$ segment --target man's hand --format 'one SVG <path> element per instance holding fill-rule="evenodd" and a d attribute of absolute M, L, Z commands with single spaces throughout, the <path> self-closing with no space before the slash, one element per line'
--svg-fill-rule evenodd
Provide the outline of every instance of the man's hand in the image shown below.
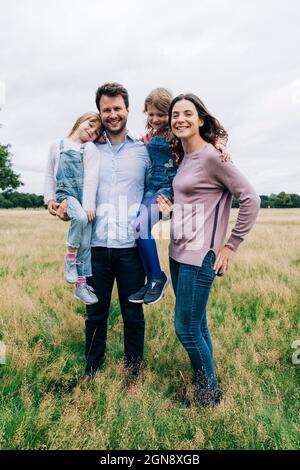
<path fill-rule="evenodd" d="M 57 214 L 57 209 L 59 205 L 59 203 L 54 200 L 50 200 L 49 202 L 48 200 L 48 207 L 47 207 L 50 214 L 54 216 L 58 215 Z"/>
<path fill-rule="evenodd" d="M 93 211 L 87 210 L 89 211 L 86 211 L 87 216 L 88 220 L 88 222 L 92 222 L 95 218 L 95 212 Z"/>
<path fill-rule="evenodd" d="M 70 219 L 67 213 L 67 210 L 68 204 L 66 199 L 59 204 L 59 206 L 56 211 L 56 215 L 62 220 L 65 221 L 69 221 Z"/>
<path fill-rule="evenodd" d="M 215 147 L 220 151 L 222 155 L 221 156 L 222 161 L 226 162 L 227 161 L 231 161 L 231 156 L 226 146 L 221 143 L 216 143 Z"/>
<path fill-rule="evenodd" d="M 230 247 L 226 246 L 222 247 L 224 248 L 221 248 L 216 258 L 214 265 L 214 270 L 217 275 L 223 275 L 228 269 L 230 261 L 233 259 L 234 252 Z"/>
<path fill-rule="evenodd" d="M 172 212 L 173 204 L 167 197 L 162 194 L 160 194 L 157 198 L 157 203 L 159 210 L 162 212 L 163 216 L 163 220 L 166 216 L 168 219 L 171 212 Z"/>

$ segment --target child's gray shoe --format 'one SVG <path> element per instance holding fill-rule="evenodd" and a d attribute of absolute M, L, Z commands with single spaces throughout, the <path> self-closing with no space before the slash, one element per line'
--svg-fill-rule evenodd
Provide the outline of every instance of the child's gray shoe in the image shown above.
<path fill-rule="evenodd" d="M 85 283 L 77 287 L 76 287 L 74 295 L 75 298 L 82 301 L 84 304 L 88 305 L 92 305 L 98 302 L 98 299 L 94 292 L 94 288 Z"/>
<path fill-rule="evenodd" d="M 68 283 L 75 284 L 78 280 L 78 276 L 76 262 L 76 256 L 75 258 L 71 258 L 65 257 L 64 260 L 64 275 L 65 279 Z"/>

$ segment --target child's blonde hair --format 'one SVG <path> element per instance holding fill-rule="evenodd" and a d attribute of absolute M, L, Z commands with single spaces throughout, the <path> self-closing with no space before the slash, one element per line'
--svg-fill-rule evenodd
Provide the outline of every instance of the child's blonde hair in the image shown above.
<path fill-rule="evenodd" d="M 67 137 L 71 137 L 78 128 L 83 122 L 88 121 L 91 123 L 98 125 L 99 130 L 99 134 L 101 133 L 102 123 L 101 124 L 101 119 L 99 114 L 95 112 L 87 112 L 79 117 L 76 121 Z"/>
<path fill-rule="evenodd" d="M 148 106 L 155 106 L 158 110 L 167 115 L 168 115 L 169 108 L 173 99 L 173 97 L 172 93 L 168 90 L 164 88 L 157 88 L 153 90 L 152 90 L 146 98 L 144 104 L 144 108 L 143 112 L 147 114 L 147 110 Z M 151 130 L 147 120 L 146 127 Z"/>

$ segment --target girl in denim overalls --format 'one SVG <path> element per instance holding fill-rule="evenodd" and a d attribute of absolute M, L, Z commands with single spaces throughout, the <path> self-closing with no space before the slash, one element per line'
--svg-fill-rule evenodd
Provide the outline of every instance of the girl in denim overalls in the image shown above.
<path fill-rule="evenodd" d="M 153 226 L 158 222 L 160 214 L 157 202 L 158 195 L 162 195 L 173 201 L 173 190 L 172 183 L 184 155 L 182 146 L 179 140 L 172 134 L 168 125 L 168 113 L 173 97 L 169 91 L 163 88 L 156 88 L 145 99 L 144 111 L 147 115 L 147 121 L 146 126 L 149 132 L 142 138 L 147 147 L 151 163 L 151 175 L 146 185 L 144 196 L 135 225 L 137 237 L 137 244 L 148 282 L 137 292 L 131 295 L 128 300 L 135 303 L 154 304 L 162 298 L 169 281 L 168 277 L 161 269 L 155 240 L 151 233 Z M 229 158 L 225 148 L 227 140 L 219 138 L 215 145 L 223 154 L 225 159 Z"/>
<path fill-rule="evenodd" d="M 67 240 L 67 250 L 64 260 L 64 274 L 67 282 L 76 284 L 75 297 L 88 305 L 99 302 L 92 287 L 87 284 L 86 278 L 91 276 L 91 256 L 90 247 L 92 223 L 95 217 L 96 194 L 98 185 L 99 152 L 92 142 L 98 137 L 101 124 L 98 113 L 86 113 L 77 120 L 67 138 L 63 139 L 51 145 L 45 181 L 45 201 L 51 214 L 56 216 L 56 209 L 61 202 L 67 201 L 67 214 L 71 220 Z"/>

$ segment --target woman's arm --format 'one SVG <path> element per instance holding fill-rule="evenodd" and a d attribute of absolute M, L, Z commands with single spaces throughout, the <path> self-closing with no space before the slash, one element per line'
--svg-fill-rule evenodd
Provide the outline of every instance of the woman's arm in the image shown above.
<path fill-rule="evenodd" d="M 233 252 L 237 251 L 240 244 L 252 228 L 256 220 L 260 206 L 260 198 L 250 183 L 246 178 L 236 167 L 231 161 L 221 162 L 217 157 L 210 160 L 213 177 L 223 185 L 235 198 L 239 200 L 239 208 L 237 220 L 225 245 L 220 251 L 217 256 L 214 267 L 215 271 L 223 273 L 228 269 L 228 265 L 233 256 Z"/>

